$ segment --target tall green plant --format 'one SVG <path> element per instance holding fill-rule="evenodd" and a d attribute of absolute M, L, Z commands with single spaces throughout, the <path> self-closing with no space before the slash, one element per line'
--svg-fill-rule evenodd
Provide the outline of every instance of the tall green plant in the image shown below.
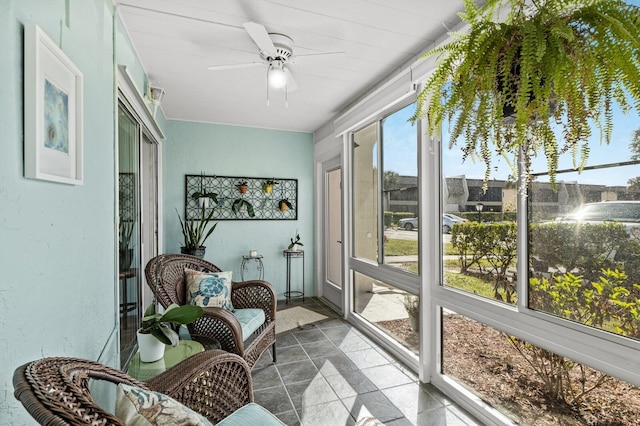
<path fill-rule="evenodd" d="M 620 0 L 488 0 L 480 7 L 474 0 L 464 0 L 466 11 L 459 16 L 470 25 L 468 32 L 452 35 L 456 38 L 450 43 L 427 52 L 425 56 L 438 55 L 439 62 L 419 96 L 414 120 L 427 116 L 430 135 L 438 135 L 445 120 L 451 122 L 450 146 L 456 145 L 459 137 L 464 138 L 463 157 L 479 157 L 485 164 L 485 191 L 493 158 L 501 155 L 509 157 L 524 148 L 526 163 L 533 155 L 545 153 L 550 181 L 554 184 L 559 154 L 570 151 L 577 167 L 583 167 L 588 157 L 592 123 L 599 128 L 602 142 L 611 140 L 613 107 L 617 103 L 624 112 L 634 108 L 640 112 L 640 8 Z M 559 141 L 554 130 L 555 125 L 562 125 L 562 137 Z M 505 20 L 498 17 L 502 6 L 509 8 Z M 516 110 L 509 119 L 503 119 L 508 110 Z"/>
<path fill-rule="evenodd" d="M 185 220 L 183 221 L 176 208 L 176 213 L 177 213 L 184 239 L 183 246 L 189 249 L 197 249 L 203 246 L 205 242 L 215 229 L 218 223 L 214 223 L 207 231 L 207 227 L 212 221 L 213 216 L 215 212 L 213 208 L 207 214 L 206 209 L 203 205 L 200 210 L 201 214 L 199 220 Z"/>
<path fill-rule="evenodd" d="M 119 250 L 122 251 L 126 250 L 130 248 L 130 242 L 134 232 L 135 228 L 135 222 L 121 220 L 119 226 Z"/>

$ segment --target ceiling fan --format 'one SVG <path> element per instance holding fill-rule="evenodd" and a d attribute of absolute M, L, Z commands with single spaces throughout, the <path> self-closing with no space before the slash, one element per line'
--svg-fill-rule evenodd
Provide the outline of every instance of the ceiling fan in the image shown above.
<path fill-rule="evenodd" d="M 297 85 L 289 68 L 292 65 L 303 61 L 319 59 L 326 60 L 345 56 L 344 52 L 335 52 L 301 55 L 293 55 L 294 42 L 291 38 L 283 34 L 275 33 L 268 33 L 266 29 L 263 25 L 253 22 L 243 23 L 243 26 L 259 49 L 259 54 L 261 61 L 255 61 L 248 63 L 208 67 L 209 70 L 224 70 L 267 65 L 268 69 L 267 74 L 268 85 L 275 89 L 283 89 L 288 92 L 297 90 Z"/>

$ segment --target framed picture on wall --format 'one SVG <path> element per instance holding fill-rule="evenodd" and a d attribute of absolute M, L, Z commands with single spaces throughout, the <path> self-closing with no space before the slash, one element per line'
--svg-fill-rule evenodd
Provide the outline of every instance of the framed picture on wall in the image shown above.
<path fill-rule="evenodd" d="M 24 173 L 24 177 L 78 185 L 83 184 L 83 75 L 79 70 L 53 41 L 36 25 L 25 27 L 24 83 Z"/>

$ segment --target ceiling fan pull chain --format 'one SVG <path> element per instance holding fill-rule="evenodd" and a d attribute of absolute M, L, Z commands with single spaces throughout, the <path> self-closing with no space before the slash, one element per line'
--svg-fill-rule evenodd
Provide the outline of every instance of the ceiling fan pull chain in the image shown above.
<path fill-rule="evenodd" d="M 288 108 L 288 88 L 285 84 L 285 107 Z"/>
<path fill-rule="evenodd" d="M 270 66 L 267 69 L 267 77 L 266 92 L 267 104 L 268 108 L 270 106 L 269 91 L 268 74 L 269 74 Z"/>

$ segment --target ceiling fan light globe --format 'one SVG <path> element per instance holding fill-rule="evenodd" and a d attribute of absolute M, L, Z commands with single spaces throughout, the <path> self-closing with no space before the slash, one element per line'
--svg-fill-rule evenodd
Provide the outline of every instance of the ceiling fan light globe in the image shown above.
<path fill-rule="evenodd" d="M 277 89 L 283 88 L 287 82 L 286 74 L 282 68 L 270 68 L 268 75 L 268 82 L 271 87 Z"/>

